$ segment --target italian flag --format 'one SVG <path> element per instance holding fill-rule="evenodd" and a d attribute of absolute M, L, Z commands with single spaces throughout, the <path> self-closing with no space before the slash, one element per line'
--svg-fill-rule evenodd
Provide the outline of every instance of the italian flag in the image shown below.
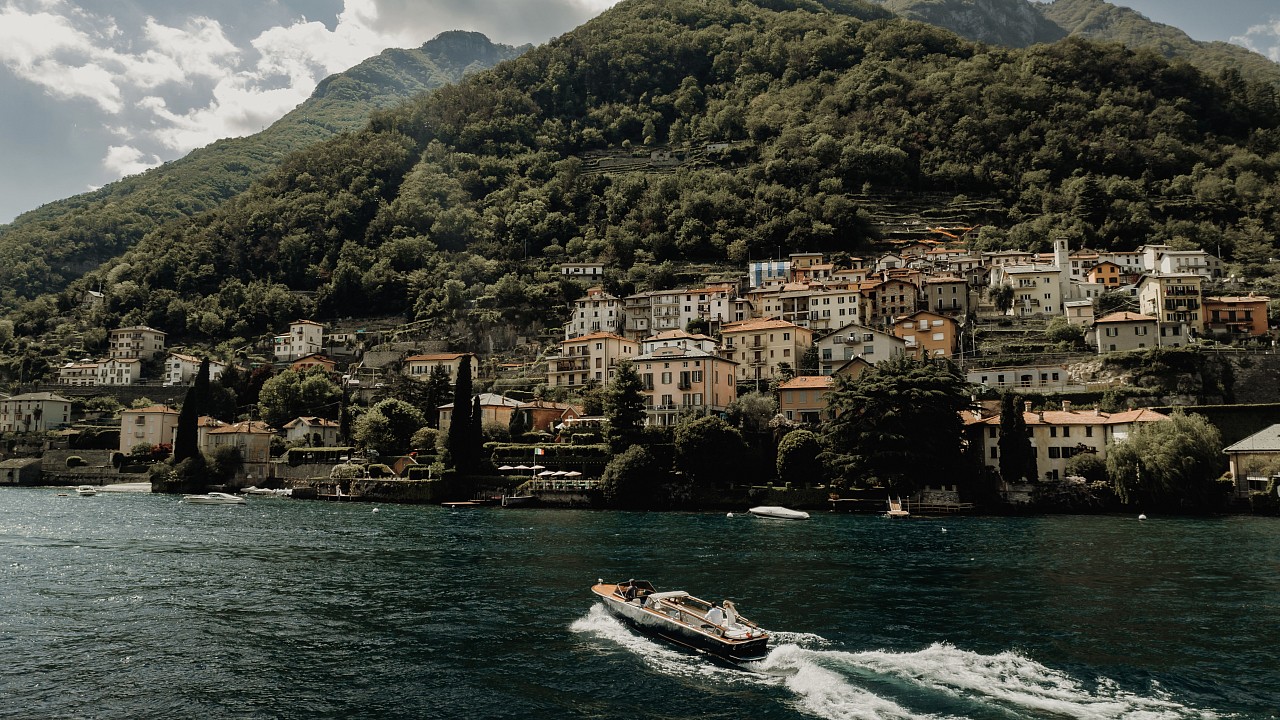
<path fill-rule="evenodd" d="M 540 448 L 535 448 L 534 452 L 535 456 L 540 456 L 545 455 L 545 451 L 544 449 L 539 447 Z"/>

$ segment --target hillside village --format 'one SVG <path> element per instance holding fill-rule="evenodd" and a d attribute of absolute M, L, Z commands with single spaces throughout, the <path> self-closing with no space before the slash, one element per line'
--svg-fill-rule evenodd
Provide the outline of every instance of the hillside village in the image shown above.
<path fill-rule="evenodd" d="M 419 383 L 440 372 L 453 384 L 465 357 L 475 369 L 484 422 L 505 426 L 521 414 L 523 427 L 558 442 L 560 430 L 598 426 L 600 418 L 587 414 L 585 397 L 613 381 L 620 364 L 628 360 L 641 378 L 646 426 L 671 427 L 690 416 L 724 415 L 743 394 L 765 393 L 776 403 L 775 425 L 810 428 L 832 417 L 826 402 L 839 376 L 855 377 L 891 357 L 946 359 L 957 363 L 977 391 L 1067 392 L 1111 387 L 1124 379 L 1088 377 L 1078 368 L 1091 358 L 1165 347 L 1273 346 L 1268 297 L 1243 290 L 1206 295 L 1205 287 L 1225 287 L 1223 263 L 1210 252 L 1149 245 L 1130 252 L 1070 251 L 1065 240 L 1055 241 L 1052 252 L 999 251 L 975 253 L 943 240 L 907 240 L 872 258 L 796 253 L 784 259 L 754 261 L 733 281 L 714 276 L 697 286 L 615 295 L 606 291 L 608 269 L 601 263 L 571 262 L 559 266 L 564 277 L 582 285 L 583 294 L 568 310 L 562 338 L 515 362 L 426 340 L 403 342 L 403 327 L 351 331 L 300 318 L 268 343 L 271 371 L 321 369 L 358 402 L 376 403 L 400 377 Z M 0 433 L 69 433 L 76 420 L 71 409 L 98 393 L 123 397 L 116 453 L 171 447 L 181 396 L 195 378 L 203 359 L 192 352 L 166 348 L 164 330 L 136 325 L 110 330 L 108 357 L 67 362 L 51 382 L 0 400 Z M 203 418 L 198 439 L 204 453 L 236 447 L 244 464 L 237 476 L 249 484 L 281 477 L 282 450 L 292 447 L 347 447 L 334 409 L 269 427 L 251 409 L 235 422 Z M 1060 409 L 1034 412 L 1027 402 L 1027 423 L 1044 480 L 1065 478 L 1067 461 L 1078 452 L 1104 453 L 1108 440 L 1123 439 L 1136 424 L 1167 418 L 1151 409 L 1079 410 L 1063 399 Z M 989 467 L 997 467 L 998 418 L 989 404 L 965 417 L 971 442 Z M 992 329 L 1062 337 L 1030 352 L 1008 353 L 979 339 Z M 228 367 L 246 362 L 246 356 L 209 360 L 209 379 L 216 382 Z M 448 432 L 453 403 L 435 408 L 432 426 Z M 126 401 L 155 396 L 166 402 L 133 407 Z M 1236 494 L 1263 489 L 1242 479 Z"/>

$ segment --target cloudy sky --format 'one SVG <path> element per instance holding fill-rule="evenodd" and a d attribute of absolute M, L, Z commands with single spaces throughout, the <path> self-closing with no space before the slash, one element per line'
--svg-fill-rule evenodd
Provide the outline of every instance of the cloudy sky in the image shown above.
<path fill-rule="evenodd" d="M 0 224 L 40 204 L 73 195 L 181 156 L 216 139 L 255 133 L 307 98 L 319 80 L 390 47 L 414 47 L 449 29 L 475 30 L 506 44 L 539 43 L 569 30 L 613 4 L 614 0 L 141 0 L 0 0 Z M 1155 20 L 1180 27 L 1196 39 L 1236 41 L 1280 61 L 1280 2 L 1273 0 L 1111 0 L 1134 8 Z"/>

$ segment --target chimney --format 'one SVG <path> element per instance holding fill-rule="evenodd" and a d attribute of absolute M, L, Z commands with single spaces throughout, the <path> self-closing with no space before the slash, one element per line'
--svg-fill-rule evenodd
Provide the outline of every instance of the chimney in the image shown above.
<path fill-rule="evenodd" d="M 1065 412 L 1071 412 L 1071 408 L 1072 404 L 1070 400 L 1062 400 L 1062 410 Z"/>

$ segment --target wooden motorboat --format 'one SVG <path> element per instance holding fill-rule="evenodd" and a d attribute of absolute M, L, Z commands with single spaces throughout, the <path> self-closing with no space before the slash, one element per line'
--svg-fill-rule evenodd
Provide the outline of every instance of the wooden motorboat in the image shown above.
<path fill-rule="evenodd" d="M 81 485 L 76 488 L 76 492 L 78 496 L 94 496 L 98 493 L 95 487 L 88 485 Z"/>
<path fill-rule="evenodd" d="M 640 631 L 660 637 L 673 643 L 735 663 L 757 661 L 765 658 L 768 652 L 769 634 L 754 623 L 739 615 L 731 602 L 726 600 L 722 606 L 697 598 L 679 590 L 659 592 L 647 581 L 628 580 L 617 584 L 599 582 L 591 588 L 609 612 Z"/>
<path fill-rule="evenodd" d="M 773 519 L 796 520 L 806 520 L 810 517 L 808 513 L 803 511 L 794 510 L 779 506 L 759 506 L 748 509 L 748 513 L 754 516 Z"/>

